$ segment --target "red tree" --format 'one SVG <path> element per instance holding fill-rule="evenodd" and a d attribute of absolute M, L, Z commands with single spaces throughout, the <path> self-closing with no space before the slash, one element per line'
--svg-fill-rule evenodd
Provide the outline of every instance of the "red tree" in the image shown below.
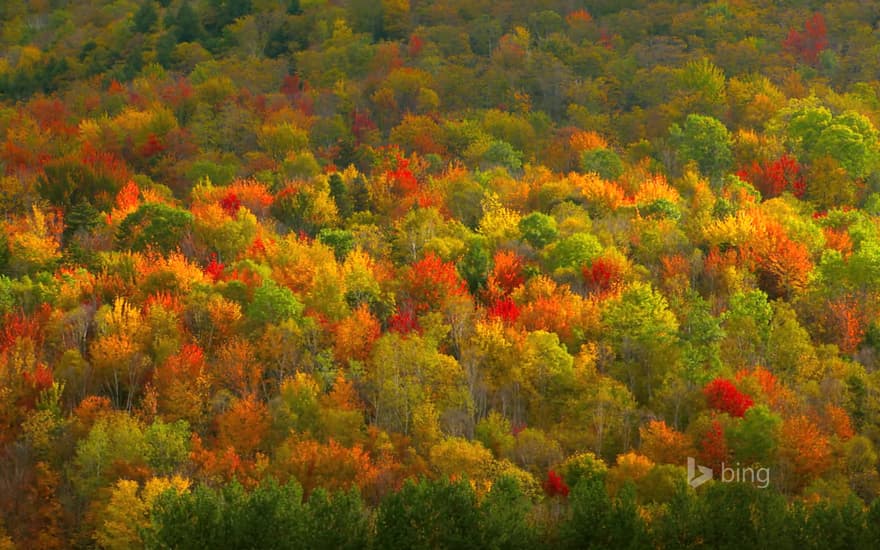
<path fill-rule="evenodd" d="M 429 252 L 420 260 L 413 264 L 405 277 L 405 287 L 413 303 L 416 313 L 422 313 L 438 306 L 447 296 L 456 295 L 461 295 L 467 292 L 465 284 L 459 275 L 454 264 L 450 262 L 445 262 L 433 252 Z"/>
<path fill-rule="evenodd" d="M 816 65 L 821 51 L 828 47 L 827 30 L 824 17 L 818 12 L 805 22 L 803 33 L 791 28 L 787 37 L 783 43 L 783 48 L 794 55 L 802 61 L 812 65 Z"/>
<path fill-rule="evenodd" d="M 548 496 L 553 497 L 558 496 L 567 497 L 569 493 L 569 488 L 565 483 L 561 476 L 560 476 L 553 470 L 549 470 L 547 477 L 543 484 L 544 491 Z"/>
<path fill-rule="evenodd" d="M 706 398 L 709 407 L 729 414 L 735 417 L 742 417 L 747 410 L 753 405 L 753 401 L 751 397 L 740 392 L 729 379 L 716 378 L 710 382 L 704 387 L 703 392 Z"/>
<path fill-rule="evenodd" d="M 801 165 L 792 157 L 786 154 L 771 162 L 761 164 L 754 162 L 749 166 L 740 169 L 737 173 L 738 177 L 753 184 L 761 193 L 764 198 L 772 198 L 778 196 L 784 191 L 788 190 L 801 199 L 805 191 L 806 185 Z"/>

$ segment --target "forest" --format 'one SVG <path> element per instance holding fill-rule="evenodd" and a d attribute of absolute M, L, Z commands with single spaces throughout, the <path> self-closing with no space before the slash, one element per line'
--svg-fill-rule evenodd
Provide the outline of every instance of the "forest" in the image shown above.
<path fill-rule="evenodd" d="M 880 546 L 880 3 L 862 0 L 660 0 L 35 0 L 0 2 L 0 549 L 555 548 L 850 550 Z M 763 484 L 745 473 L 765 472 Z"/>

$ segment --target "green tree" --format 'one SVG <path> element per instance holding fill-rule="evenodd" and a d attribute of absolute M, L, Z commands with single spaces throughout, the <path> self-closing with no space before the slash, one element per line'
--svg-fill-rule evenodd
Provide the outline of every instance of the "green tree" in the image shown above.
<path fill-rule="evenodd" d="M 187 211 L 158 203 L 145 203 L 123 220 L 119 227 L 116 237 L 120 246 L 138 251 L 143 251 L 150 247 L 162 252 L 167 253 L 178 247 L 183 237 L 191 228 L 194 218 L 192 214 Z"/>
<path fill-rule="evenodd" d="M 524 240 L 530 244 L 536 249 L 541 249 L 555 240 L 558 234 L 556 220 L 552 217 L 540 212 L 533 212 L 522 218 L 519 223 L 519 229 Z"/>
<path fill-rule="evenodd" d="M 677 146 L 679 159 L 683 162 L 695 162 L 701 172 L 717 184 L 730 168 L 733 162 L 731 148 L 732 142 L 728 129 L 718 120 L 712 117 L 694 114 L 689 114 L 683 127 L 674 124 L 670 130 L 673 141 Z"/>
<path fill-rule="evenodd" d="M 580 167 L 582 172 L 589 173 L 595 173 L 605 180 L 615 180 L 623 174 L 624 170 L 624 166 L 622 161 L 618 155 L 613 151 L 605 148 L 589 149 L 582 152 L 580 158 Z"/>
<path fill-rule="evenodd" d="M 377 548 L 406 548 L 422 550 L 437 548 L 465 548 L 476 546 L 480 536 L 480 515 L 475 494 L 469 483 L 464 480 L 454 482 L 444 479 L 429 481 L 424 479 L 418 482 L 407 481 L 400 491 L 389 494 L 381 502 L 377 512 L 375 544 Z"/>
<path fill-rule="evenodd" d="M 261 286 L 255 290 L 253 299 L 246 309 L 246 313 L 251 322 L 258 327 L 267 324 L 277 324 L 286 320 L 299 320 L 303 311 L 303 306 L 290 289 L 280 286 L 272 280 L 267 278 L 263 282 Z"/>
<path fill-rule="evenodd" d="M 133 17 L 133 28 L 135 32 L 144 33 L 150 32 L 158 21 L 158 13 L 155 7 L 153 0 L 145 0 L 141 5 Z"/>
<path fill-rule="evenodd" d="M 515 478 L 504 476 L 494 482 L 489 493 L 483 497 L 479 507 L 479 530 L 480 538 L 477 547 L 491 549 L 525 549 L 534 548 L 539 541 L 537 529 L 532 525 L 529 517 L 534 506 L 523 492 Z"/>
<path fill-rule="evenodd" d="M 603 313 L 603 323 L 608 329 L 606 337 L 614 352 L 613 371 L 618 379 L 627 384 L 640 403 L 648 402 L 668 371 L 677 362 L 679 345 L 678 332 L 679 324 L 663 296 L 648 285 L 639 283 L 631 286 L 625 290 L 619 299 L 610 303 Z"/>

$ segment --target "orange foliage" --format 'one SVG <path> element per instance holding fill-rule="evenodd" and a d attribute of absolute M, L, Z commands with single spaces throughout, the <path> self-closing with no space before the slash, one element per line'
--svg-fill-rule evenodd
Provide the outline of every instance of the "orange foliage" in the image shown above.
<path fill-rule="evenodd" d="M 588 174 L 569 174 L 568 179 L 580 192 L 587 201 L 609 210 L 613 211 L 628 203 L 624 190 L 617 183 L 604 181 L 595 174 L 592 173 Z"/>
<path fill-rule="evenodd" d="M 447 296 L 462 295 L 467 292 L 465 284 L 461 278 L 454 264 L 444 261 L 433 252 L 428 252 L 424 257 L 413 264 L 404 276 L 404 285 L 409 296 L 413 301 L 418 313 L 424 312 L 439 306 Z"/>
<path fill-rule="evenodd" d="M 804 244 L 791 240 L 781 225 L 774 221 L 767 221 L 765 226 L 750 244 L 756 263 L 756 273 L 762 288 L 772 298 L 787 296 L 805 287 L 813 267 L 809 252 Z"/>
<path fill-rule="evenodd" d="M 827 438 L 820 430 L 816 423 L 804 415 L 783 420 L 780 439 L 779 457 L 784 469 L 783 473 L 788 486 L 795 490 L 800 489 L 827 470 L 831 462 L 831 449 Z"/>
<path fill-rule="evenodd" d="M 250 341 L 240 338 L 234 338 L 224 342 L 218 351 L 214 360 L 210 366 L 210 372 L 213 380 L 218 384 L 234 392 L 238 395 L 243 396 L 254 394 L 260 389 L 263 376 L 264 366 L 256 359 L 253 347 Z"/>
<path fill-rule="evenodd" d="M 216 420 L 217 432 L 217 448 L 233 448 L 242 456 L 249 456 L 259 450 L 269 430 L 271 421 L 268 410 L 265 404 L 252 395 L 245 398 L 237 400 L 229 410 L 219 415 Z"/>
<path fill-rule="evenodd" d="M 847 230 L 843 229 L 836 229 L 832 227 L 825 227 L 823 230 L 825 237 L 827 247 L 839 251 L 845 259 L 852 253 L 853 244 Z"/>
<path fill-rule="evenodd" d="M 584 330 L 595 329 L 598 323 L 598 305 L 593 301 L 587 300 L 572 292 L 568 286 L 559 286 L 547 276 L 532 277 L 525 286 L 519 288 L 513 295 L 514 300 L 521 305 L 517 325 L 530 331 L 541 330 L 556 332 L 562 341 L 568 344 L 574 344 L 575 328 Z"/>
<path fill-rule="evenodd" d="M 823 419 L 827 431 L 842 440 L 847 440 L 853 437 L 855 434 L 849 415 L 843 408 L 829 403 L 830 404 L 826 404 Z"/>
<path fill-rule="evenodd" d="M 825 329 L 832 339 L 838 346 L 841 352 L 845 354 L 852 354 L 856 352 L 864 339 L 871 320 L 871 316 L 864 303 L 855 296 L 847 295 L 830 302 L 826 311 Z"/>
<path fill-rule="evenodd" d="M 680 195 L 673 187 L 669 186 L 664 176 L 660 175 L 653 175 L 648 177 L 640 183 L 636 192 L 633 198 L 633 202 L 640 205 L 647 205 L 658 200 L 666 200 L 672 203 L 677 203 L 680 199 Z"/>
<path fill-rule="evenodd" d="M 368 359 L 372 349 L 372 345 L 379 336 L 381 331 L 381 326 L 377 319 L 370 313 L 369 309 L 365 304 L 361 304 L 351 315 L 336 324 L 334 330 L 334 356 L 337 361 L 344 364 L 350 359 L 364 361 Z"/>
<path fill-rule="evenodd" d="M 681 464 L 686 457 L 695 455 L 693 443 L 688 435 L 677 431 L 669 426 L 662 420 L 652 420 L 640 428 L 641 445 L 640 450 L 645 456 L 657 463 L 666 464 Z"/>
<path fill-rule="evenodd" d="M 191 440 L 190 460 L 194 463 L 197 469 L 197 476 L 210 483 L 228 483 L 234 478 L 247 487 L 253 487 L 258 481 L 255 476 L 258 472 L 258 465 L 257 461 L 244 460 L 235 449 L 231 446 L 214 450 L 206 448 L 198 435 L 194 434 Z"/>
<path fill-rule="evenodd" d="M 497 298 L 508 295 L 516 288 L 524 282 L 523 263 L 522 258 L 514 252 L 509 250 L 499 250 L 494 255 L 492 272 L 489 274 L 487 286 L 487 294 Z"/>
<path fill-rule="evenodd" d="M 579 131 L 572 134 L 569 138 L 569 143 L 572 148 L 573 149 L 578 152 L 596 149 L 608 149 L 608 142 L 600 135 L 593 131 Z"/>
<path fill-rule="evenodd" d="M 663 286 L 670 291 L 675 291 L 682 292 L 689 288 L 692 274 L 690 261 L 683 254 L 677 254 L 673 255 L 665 255 L 660 258 L 661 268 L 661 278 L 663 282 Z"/>
<path fill-rule="evenodd" d="M 282 480 L 288 476 L 293 476 L 302 486 L 306 496 L 319 486 L 329 491 L 346 490 L 352 487 L 363 489 L 373 484 L 378 478 L 379 470 L 367 452 L 358 444 L 349 449 L 331 439 L 325 444 L 309 439 L 302 439 L 294 435 L 277 451 L 281 459 L 276 466 Z"/>

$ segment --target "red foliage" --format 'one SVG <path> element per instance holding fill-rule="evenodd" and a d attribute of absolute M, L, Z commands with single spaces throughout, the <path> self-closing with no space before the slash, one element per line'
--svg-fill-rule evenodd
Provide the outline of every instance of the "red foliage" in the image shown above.
<path fill-rule="evenodd" d="M 729 414 L 735 417 L 742 417 L 747 410 L 753 405 L 753 401 L 751 397 L 745 394 L 741 393 L 731 381 L 726 379 L 716 378 L 710 382 L 704 387 L 703 392 L 706 398 L 709 407 Z"/>
<path fill-rule="evenodd" d="M 211 260 L 208 265 L 204 268 L 204 272 L 215 282 L 219 281 L 222 277 L 225 266 L 222 262 L 218 262 L 216 253 L 211 255 Z"/>
<path fill-rule="evenodd" d="M 600 30 L 600 36 L 599 43 L 608 50 L 613 50 L 614 48 L 612 40 L 613 40 L 613 36 L 605 29 Z"/>
<path fill-rule="evenodd" d="M 804 23 L 804 31 L 800 32 L 794 29 L 790 29 L 789 33 L 783 44 L 783 48 L 794 55 L 800 60 L 811 65 L 817 65 L 820 52 L 828 47 L 827 30 L 824 18 L 821 14 L 817 12 L 809 19 Z"/>
<path fill-rule="evenodd" d="M 397 309 L 397 312 L 388 319 L 388 331 L 395 332 L 404 335 L 408 334 L 414 331 L 420 333 L 421 329 L 416 315 L 413 309 L 410 305 L 405 305 Z"/>
<path fill-rule="evenodd" d="M 53 374 L 51 370 L 42 363 L 37 365 L 33 373 L 27 371 L 22 374 L 26 382 L 33 387 L 35 393 L 37 393 L 52 386 L 53 382 Z"/>
<path fill-rule="evenodd" d="M 408 55 L 411 59 L 417 57 L 422 50 L 424 46 L 424 40 L 419 36 L 415 34 L 412 34 L 409 39 L 408 50 Z"/>
<path fill-rule="evenodd" d="M 220 201 L 220 205 L 227 214 L 232 217 L 235 217 L 237 213 L 241 206 L 241 203 L 236 193 L 232 192 L 228 192 Z"/>
<path fill-rule="evenodd" d="M 624 267 L 620 261 L 614 258 L 604 257 L 599 257 L 588 266 L 582 267 L 582 274 L 586 283 L 591 290 L 599 294 L 605 294 L 615 289 L 620 285 L 624 269 Z"/>
<path fill-rule="evenodd" d="M 764 198 L 772 198 L 778 196 L 787 189 L 800 199 L 804 194 L 806 185 L 801 165 L 791 156 L 786 154 L 774 161 L 761 165 L 756 162 L 739 170 L 736 175 L 741 179 L 752 183 L 761 193 Z"/>
<path fill-rule="evenodd" d="M 92 170 L 95 174 L 105 176 L 120 183 L 128 181 L 131 177 L 129 169 L 124 160 L 110 152 L 97 149 L 89 142 L 85 142 L 82 146 L 81 151 L 81 162 Z"/>
<path fill-rule="evenodd" d="M 405 286 L 412 301 L 416 312 L 422 313 L 440 305 L 447 296 L 462 295 L 467 292 L 465 284 L 459 275 L 454 264 L 450 262 L 445 262 L 433 252 L 429 252 L 420 260 L 413 264 L 405 277 Z"/>
<path fill-rule="evenodd" d="M 409 167 L 410 161 L 402 156 L 398 155 L 396 159 L 396 167 L 392 170 L 388 170 L 385 175 L 395 192 L 401 195 L 408 195 L 417 193 L 419 189 L 419 184 L 417 179 L 412 171 Z"/>
<path fill-rule="evenodd" d="M 29 102 L 27 108 L 30 114 L 37 122 L 41 128 L 57 135 L 72 136 L 78 134 L 78 128 L 76 124 L 69 124 L 70 113 L 66 106 L 61 100 L 38 97 Z"/>
<path fill-rule="evenodd" d="M 289 101 L 306 114 L 311 114 L 313 107 L 312 97 L 308 94 L 309 90 L 308 84 L 300 79 L 299 75 L 288 75 L 284 77 L 280 92 L 287 96 Z"/>
<path fill-rule="evenodd" d="M 152 157 L 161 153 L 166 149 L 166 147 L 160 138 L 154 134 L 150 133 L 145 143 L 141 146 L 140 151 L 141 156 L 148 158 Z"/>
<path fill-rule="evenodd" d="M 0 317 L 0 352 L 10 348 L 15 345 L 19 338 L 31 340 L 38 350 L 43 341 L 44 325 L 48 319 L 52 308 L 46 303 L 41 308 L 32 315 L 28 315 L 23 312 L 7 313 Z"/>
<path fill-rule="evenodd" d="M 510 297 L 505 297 L 495 301 L 488 309 L 487 312 L 489 319 L 499 319 L 508 324 L 515 322 L 520 315 L 520 309 Z"/>
<path fill-rule="evenodd" d="M 160 90 L 159 94 L 163 102 L 167 103 L 174 107 L 178 107 L 185 101 L 193 97 L 195 91 L 186 78 L 178 78 L 175 82 L 164 87 Z"/>
<path fill-rule="evenodd" d="M 368 112 L 362 111 L 355 111 L 352 115 L 352 125 L 351 129 L 354 136 L 359 143 L 367 133 L 374 131 L 377 127 L 376 125 L 370 117 Z"/>
<path fill-rule="evenodd" d="M 569 495 L 569 488 L 565 483 L 561 476 L 560 476 L 553 470 L 549 470 L 547 477 L 543 484 L 543 487 L 546 494 L 551 497 L 559 496 L 566 497 Z"/>
<path fill-rule="evenodd" d="M 699 455 L 700 462 L 712 468 L 716 473 L 720 472 L 721 465 L 728 457 L 728 449 L 726 439 L 722 425 L 716 418 L 711 423 L 708 430 L 705 432 L 699 442 Z"/>

